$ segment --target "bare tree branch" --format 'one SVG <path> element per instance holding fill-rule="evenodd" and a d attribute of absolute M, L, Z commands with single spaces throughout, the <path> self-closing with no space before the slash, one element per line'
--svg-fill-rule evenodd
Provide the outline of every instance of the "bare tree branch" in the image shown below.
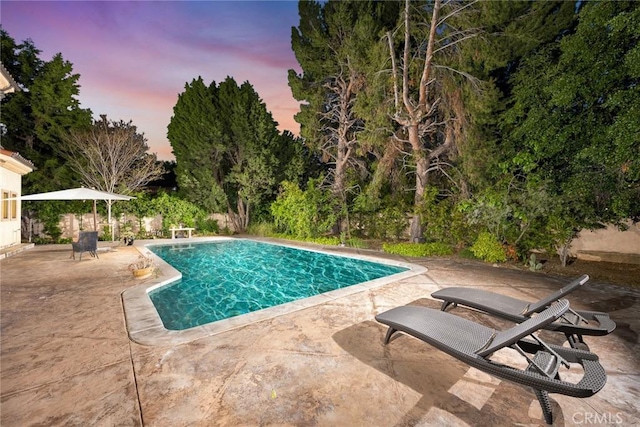
<path fill-rule="evenodd" d="M 130 123 L 107 121 L 106 116 L 102 116 L 102 121 L 96 121 L 88 131 L 72 131 L 67 140 L 65 155 L 72 169 L 80 175 L 84 185 L 104 191 L 130 194 L 144 186 L 149 182 L 160 177 L 162 173 L 162 166 L 157 162 L 155 154 L 149 154 L 144 136 L 136 132 L 136 127 Z"/>

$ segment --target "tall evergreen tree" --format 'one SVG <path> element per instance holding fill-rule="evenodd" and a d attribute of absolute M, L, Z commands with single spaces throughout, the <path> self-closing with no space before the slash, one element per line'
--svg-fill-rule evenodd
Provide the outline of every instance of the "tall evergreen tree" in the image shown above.
<path fill-rule="evenodd" d="M 277 185 L 285 177 L 296 176 L 301 173 L 299 162 L 290 162 L 288 157 L 276 157 L 276 153 L 282 155 L 298 153 L 295 148 L 291 150 L 285 147 L 296 142 L 286 135 L 279 134 L 271 114 L 250 83 L 246 82 L 238 86 L 234 79 L 229 77 L 218 85 L 214 82 L 207 88 L 200 78 L 191 82 L 179 96 L 168 130 L 168 137 L 173 149 L 177 164 L 176 174 L 179 185 L 186 198 L 210 211 L 227 211 L 236 230 L 245 231 L 255 210 L 274 196 Z"/>
<path fill-rule="evenodd" d="M 5 126 L 2 144 L 5 148 L 19 152 L 25 157 L 33 161 L 37 169 L 24 177 L 23 183 L 26 193 L 55 190 L 79 183 L 79 178 L 74 176 L 66 165 L 62 150 L 66 136 L 70 130 L 87 128 L 91 123 L 91 110 L 80 108 L 78 99 L 79 93 L 79 74 L 74 74 L 72 64 L 64 60 L 61 54 L 56 54 L 51 61 L 44 62 L 39 58 L 40 52 L 30 39 L 18 45 L 4 30 L 0 29 L 2 40 L 2 48 L 0 58 L 16 80 L 25 90 L 7 95 L 2 101 L 2 122 Z"/>
<path fill-rule="evenodd" d="M 367 53 L 378 41 L 380 31 L 390 25 L 395 24 L 395 13 L 389 13 L 395 2 L 355 1 L 330 1 L 324 4 L 313 1 L 304 0 L 299 2 L 300 25 L 292 29 L 292 47 L 302 70 L 301 75 L 289 69 L 289 84 L 296 99 L 304 102 L 296 119 L 301 125 L 301 134 L 307 144 L 320 152 L 324 161 L 329 165 L 331 190 L 343 214 L 347 212 L 347 184 L 350 172 L 367 170 L 362 155 L 362 145 L 359 140 L 359 133 L 362 129 L 363 121 L 355 112 L 354 107 L 357 97 L 366 83 L 365 76 Z"/>
<path fill-rule="evenodd" d="M 464 17 L 472 11 L 473 2 L 454 1 L 442 2 L 438 0 L 423 2 L 413 2 L 406 0 L 397 31 L 388 31 L 385 38 L 387 63 L 389 70 L 377 91 L 382 97 L 377 114 L 388 115 L 392 118 L 392 134 L 400 144 L 391 147 L 394 153 L 410 152 L 415 176 L 414 205 L 414 215 L 411 225 L 411 240 L 417 240 L 423 237 L 423 222 L 419 212 L 432 171 L 440 169 L 444 159 L 455 150 L 456 136 L 460 134 L 464 121 L 464 112 L 459 91 L 452 76 L 463 76 L 474 81 L 474 77 L 455 68 L 451 57 L 457 55 L 461 44 L 478 34 L 477 29 L 469 26 Z M 382 51 L 379 47 L 380 62 Z"/>
<path fill-rule="evenodd" d="M 225 168 L 224 161 L 227 149 L 222 140 L 222 118 L 219 113 L 218 90 L 215 81 L 208 87 L 199 76 L 190 83 L 185 85 L 185 89 L 178 97 L 168 129 L 167 135 L 176 158 L 176 178 L 179 187 L 187 199 L 197 204 L 210 212 L 221 212 L 227 209 L 223 190 L 224 172 Z"/>
<path fill-rule="evenodd" d="M 637 2 L 594 2 L 583 5 L 575 32 L 564 37 L 527 56 L 514 78 L 513 106 L 503 114 L 505 138 L 511 149 L 509 159 L 510 171 L 548 182 L 549 189 L 555 200 L 555 210 L 549 217 L 555 220 L 555 227 L 568 229 L 569 240 L 581 228 L 628 218 L 640 219 L 640 132 L 636 112 L 640 104 L 638 54 L 640 7 Z"/>

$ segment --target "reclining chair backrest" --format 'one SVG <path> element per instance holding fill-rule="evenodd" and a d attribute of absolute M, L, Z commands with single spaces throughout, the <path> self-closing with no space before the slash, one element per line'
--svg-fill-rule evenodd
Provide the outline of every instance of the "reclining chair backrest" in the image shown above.
<path fill-rule="evenodd" d="M 535 313 L 539 312 L 549 306 L 553 302 L 565 296 L 575 290 L 577 287 L 581 286 L 589 280 L 589 275 L 583 275 L 565 286 L 557 291 L 538 301 L 529 305 L 526 311 L 523 312 L 522 315 L 528 317 Z"/>
<path fill-rule="evenodd" d="M 78 245 L 81 249 L 83 251 L 95 252 L 97 250 L 98 232 L 96 231 L 82 231 L 79 235 L 78 241 Z"/>
<path fill-rule="evenodd" d="M 475 352 L 478 356 L 485 357 L 498 350 L 509 346 L 515 343 L 521 339 L 540 329 L 556 320 L 564 314 L 569 308 L 569 302 L 566 300 L 559 300 L 545 310 L 525 321 L 509 329 L 495 333 L 491 340 L 481 348 Z"/>

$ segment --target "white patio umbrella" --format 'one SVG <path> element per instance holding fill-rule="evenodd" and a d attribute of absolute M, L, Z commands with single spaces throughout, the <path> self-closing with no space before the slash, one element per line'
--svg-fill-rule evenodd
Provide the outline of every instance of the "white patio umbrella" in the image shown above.
<path fill-rule="evenodd" d="M 21 197 L 21 200 L 29 201 L 48 200 L 93 200 L 94 204 L 94 230 L 97 230 L 96 209 L 96 200 L 102 200 L 107 201 L 108 211 L 108 221 L 111 229 L 112 239 L 114 241 L 114 230 L 111 221 L 111 202 L 119 200 L 132 200 L 134 197 L 113 193 L 105 192 L 88 188 L 81 187 L 70 189 L 50 192 L 27 195 Z"/>

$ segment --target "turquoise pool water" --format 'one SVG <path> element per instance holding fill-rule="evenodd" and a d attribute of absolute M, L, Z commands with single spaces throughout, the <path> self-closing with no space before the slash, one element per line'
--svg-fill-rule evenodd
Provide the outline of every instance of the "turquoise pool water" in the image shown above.
<path fill-rule="evenodd" d="M 252 241 L 236 240 L 226 241 L 173 245 L 152 245 L 147 247 L 182 273 L 182 279 L 148 293 L 159 314 L 166 329 L 181 330 L 259 310 L 409 270 L 408 268 L 388 265 L 362 260 Z"/>

